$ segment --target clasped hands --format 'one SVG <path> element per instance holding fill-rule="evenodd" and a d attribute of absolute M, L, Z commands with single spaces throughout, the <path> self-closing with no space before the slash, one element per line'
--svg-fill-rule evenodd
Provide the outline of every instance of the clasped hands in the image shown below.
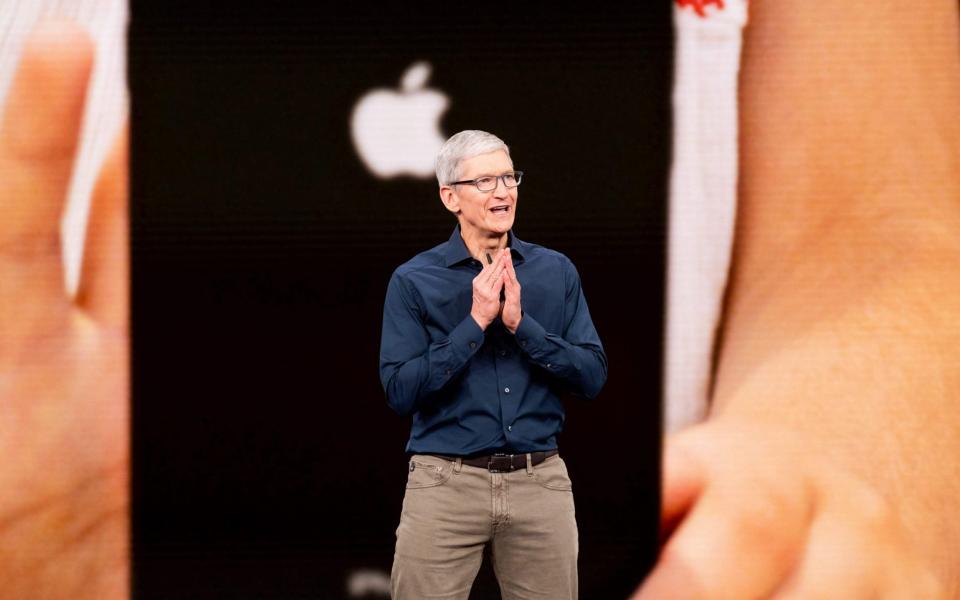
<path fill-rule="evenodd" d="M 522 316 L 521 301 L 521 286 L 516 276 L 509 247 L 503 248 L 494 254 L 492 262 L 488 263 L 472 281 L 473 303 L 470 314 L 483 331 L 499 317 L 507 329 L 515 334 Z M 501 291 L 503 291 L 503 300 L 501 300 Z"/>

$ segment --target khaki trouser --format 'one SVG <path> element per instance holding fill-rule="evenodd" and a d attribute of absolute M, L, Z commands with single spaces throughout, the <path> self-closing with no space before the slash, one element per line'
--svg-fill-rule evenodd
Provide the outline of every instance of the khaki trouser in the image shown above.
<path fill-rule="evenodd" d="M 399 527 L 391 580 L 393 600 L 466 599 L 481 564 L 484 545 L 490 542 L 493 566 L 504 600 L 572 600 L 577 598 L 577 566 L 578 542 L 571 483 L 564 462 L 556 454 L 533 468 L 527 455 L 527 468 L 508 473 L 498 473 L 431 456 L 415 455 L 412 459 Z"/>

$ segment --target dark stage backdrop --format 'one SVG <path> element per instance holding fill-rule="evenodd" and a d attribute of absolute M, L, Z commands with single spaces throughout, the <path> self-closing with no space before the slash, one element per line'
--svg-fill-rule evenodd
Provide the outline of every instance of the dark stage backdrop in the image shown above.
<path fill-rule="evenodd" d="M 568 421 L 559 443 L 573 478 L 581 544 L 581 597 L 622 599 L 636 584 L 656 552 L 665 215 L 672 38 L 669 2 L 606 3 L 414 2 L 389 6 L 357 1 L 332 4 L 270 2 L 255 10 L 234 2 L 133 0 L 130 36 L 132 111 L 134 586 L 136 598 L 348 598 L 347 580 L 363 568 L 388 574 L 407 472 L 404 448 L 411 422 L 388 409 L 378 378 L 378 348 L 385 286 L 394 267 L 448 237 L 456 221 L 440 204 L 435 180 L 405 175 L 379 180 L 368 171 L 351 142 L 350 116 L 358 99 L 372 88 L 396 88 L 408 67 L 422 60 L 432 67 L 424 86 L 449 98 L 438 124 L 445 136 L 470 127 L 492 131 L 509 143 L 516 166 L 525 171 L 515 230 L 521 238 L 567 253 L 579 269 L 591 312 L 609 357 L 609 382 L 595 402 L 567 398 Z M 473 598 L 499 597 L 486 568 L 474 588 Z"/>

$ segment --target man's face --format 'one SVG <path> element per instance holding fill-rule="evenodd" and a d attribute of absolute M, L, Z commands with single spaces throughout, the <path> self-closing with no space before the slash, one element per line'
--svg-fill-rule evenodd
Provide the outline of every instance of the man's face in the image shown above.
<path fill-rule="evenodd" d="M 517 187 L 507 188 L 501 179 L 497 179 L 497 184 L 494 190 L 482 192 L 473 184 L 460 184 L 456 186 L 441 188 L 441 195 L 447 208 L 453 212 L 459 212 L 462 235 L 469 236 L 493 237 L 507 233 L 513 225 L 517 201 Z M 494 152 L 483 154 L 461 161 L 458 180 L 471 180 L 486 176 L 496 177 L 513 171 L 513 164 L 506 152 L 499 150 Z"/>

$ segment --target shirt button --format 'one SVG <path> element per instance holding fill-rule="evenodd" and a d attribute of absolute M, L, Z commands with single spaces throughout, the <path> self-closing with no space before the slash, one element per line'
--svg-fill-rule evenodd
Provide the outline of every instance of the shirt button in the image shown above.
<path fill-rule="evenodd" d="M 504 389 L 505 393 L 510 393 L 510 389 L 509 387 L 505 387 Z"/>
<path fill-rule="evenodd" d="M 552 366 L 552 364 L 551 363 L 547 363 L 546 366 L 547 368 L 551 368 Z"/>
<path fill-rule="evenodd" d="M 507 353 L 506 350 L 501 350 L 500 352 L 500 356 L 502 357 L 506 356 Z"/>
<path fill-rule="evenodd" d="M 524 347 L 527 345 L 527 341 L 525 340 L 521 340 L 520 344 Z"/>
<path fill-rule="evenodd" d="M 476 343 L 472 341 L 469 344 L 470 348 L 472 349 L 476 347 Z"/>

